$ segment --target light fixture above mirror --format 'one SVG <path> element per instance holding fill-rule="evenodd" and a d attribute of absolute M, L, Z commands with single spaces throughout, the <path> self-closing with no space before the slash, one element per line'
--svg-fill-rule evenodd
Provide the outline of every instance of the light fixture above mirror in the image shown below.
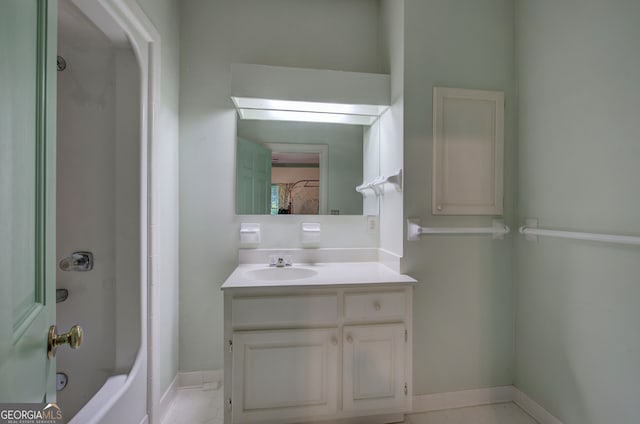
<path fill-rule="evenodd" d="M 276 67 L 260 65 L 234 64 L 232 68 L 232 98 L 240 119 L 330 123 L 368 126 L 374 123 L 390 105 L 389 82 L 389 75 L 312 69 Z"/>
<path fill-rule="evenodd" d="M 246 98 L 240 97 L 232 97 L 240 118 L 250 120 L 267 120 L 301 122 L 331 123 L 369 126 L 374 123 L 387 108 L 386 106 L 370 105 L 361 105 L 282 100 Z"/>

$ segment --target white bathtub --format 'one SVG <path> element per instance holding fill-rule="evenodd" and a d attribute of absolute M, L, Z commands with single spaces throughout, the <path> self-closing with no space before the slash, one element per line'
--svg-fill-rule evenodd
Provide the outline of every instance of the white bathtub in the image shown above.
<path fill-rule="evenodd" d="M 128 375 L 124 374 L 110 377 L 99 390 L 69 422 L 69 424 L 142 424 L 147 423 L 146 407 L 146 364 L 145 355 L 138 354 L 134 367 Z"/>

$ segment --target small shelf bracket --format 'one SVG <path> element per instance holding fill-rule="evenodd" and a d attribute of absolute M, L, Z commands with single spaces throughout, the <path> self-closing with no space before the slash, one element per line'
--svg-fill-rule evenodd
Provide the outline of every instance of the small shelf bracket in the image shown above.
<path fill-rule="evenodd" d="M 384 190 L 383 188 L 384 184 L 388 184 L 392 185 L 397 192 L 401 192 L 403 187 L 403 173 L 402 168 L 395 173 L 388 175 L 382 175 L 368 182 L 364 182 L 364 183 L 356 187 L 356 190 L 364 195 L 366 190 L 371 190 L 378 196 L 384 194 Z"/>

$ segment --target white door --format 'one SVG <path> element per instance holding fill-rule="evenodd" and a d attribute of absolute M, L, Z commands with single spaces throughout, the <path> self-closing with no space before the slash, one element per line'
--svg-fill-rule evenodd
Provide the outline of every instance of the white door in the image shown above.
<path fill-rule="evenodd" d="M 407 402 L 405 370 L 405 358 L 406 348 L 404 324 L 386 324 L 380 325 L 345 326 L 343 333 L 343 411 L 400 412 L 404 412 Z"/>
<path fill-rule="evenodd" d="M 57 4 L 55 0 L 1 0 L 0 6 L 0 402 L 32 402 L 55 401 L 55 361 L 47 359 L 47 335 L 49 326 L 55 322 L 55 135 L 56 19 Z"/>
<path fill-rule="evenodd" d="M 333 414 L 337 413 L 338 389 L 338 329 L 311 329 L 303 330 L 236 332 L 233 337 L 232 394 L 232 414 L 234 423 L 244 423 L 257 421 L 299 419 Z"/>

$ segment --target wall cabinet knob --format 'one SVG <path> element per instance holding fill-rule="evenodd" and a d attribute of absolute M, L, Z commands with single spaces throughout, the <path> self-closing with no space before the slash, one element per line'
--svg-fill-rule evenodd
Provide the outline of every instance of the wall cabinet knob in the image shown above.
<path fill-rule="evenodd" d="M 374 310 L 377 311 L 381 310 L 381 305 L 379 301 L 374 301 L 373 306 Z"/>
<path fill-rule="evenodd" d="M 348 343 L 353 343 L 353 338 L 350 334 L 346 336 L 346 339 Z"/>
<path fill-rule="evenodd" d="M 330 340 L 332 345 L 337 345 L 338 343 L 337 337 L 334 335 L 332 335 Z"/>

